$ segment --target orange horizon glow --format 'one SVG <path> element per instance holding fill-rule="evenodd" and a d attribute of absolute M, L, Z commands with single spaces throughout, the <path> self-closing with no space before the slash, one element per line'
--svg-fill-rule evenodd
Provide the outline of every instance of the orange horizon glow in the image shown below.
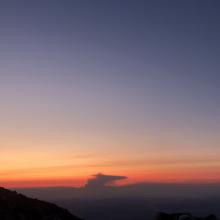
<path fill-rule="evenodd" d="M 34 134 L 28 136 L 25 131 L 22 138 L 14 135 L 14 139 L 10 139 L 10 133 L 0 141 L 4 147 L 1 151 L 0 158 L 1 163 L 0 172 L 0 186 L 9 188 L 24 187 L 57 187 L 61 186 L 68 187 L 80 187 L 84 186 L 87 180 L 92 175 L 100 172 L 109 175 L 118 175 L 127 176 L 128 179 L 120 181 L 116 184 L 121 185 L 148 182 L 171 183 L 212 183 L 220 182 L 220 166 L 218 142 L 212 143 L 217 149 L 211 151 L 207 146 L 207 142 L 202 143 L 200 140 L 183 140 L 176 138 L 167 137 L 167 139 L 159 140 L 156 138 L 146 139 L 145 135 L 134 135 L 131 141 L 129 135 L 112 138 L 107 136 L 100 138 L 99 134 L 90 134 L 86 133 L 84 139 L 83 130 L 79 138 L 69 135 L 67 139 L 62 139 L 62 134 L 59 140 L 55 140 L 49 136 L 43 136 L 37 140 Z M 196 146 L 201 146 L 198 152 Z"/>
<path fill-rule="evenodd" d="M 147 156 L 133 155 L 128 155 L 127 158 L 121 159 L 121 154 L 116 157 L 111 156 L 104 158 L 97 158 L 97 156 L 79 156 L 64 152 L 53 154 L 44 152 L 40 153 L 23 151 L 25 152 L 17 158 L 15 153 L 10 157 L 5 157 L 1 153 L 0 158 L 3 163 L 0 174 L 0 186 L 9 188 L 24 187 L 83 187 L 89 177 L 90 179 L 92 174 L 101 173 L 111 175 L 127 176 L 127 179 L 117 182 L 117 185 L 122 185 L 148 182 L 163 183 L 215 183 L 220 182 L 219 172 L 220 168 L 220 161 L 212 155 L 195 154 L 187 157 L 179 158 L 177 153 L 168 154 L 164 153 L 159 159 L 156 153 L 152 153 Z"/>
<path fill-rule="evenodd" d="M 176 172 L 171 171 L 171 172 L 162 173 L 162 172 L 158 173 L 154 172 L 150 173 L 150 172 L 144 176 L 140 174 L 131 174 L 127 176 L 128 178 L 124 180 L 116 182 L 116 186 L 120 186 L 133 184 L 146 183 L 153 183 L 176 184 L 201 184 L 216 183 L 220 183 L 220 177 L 216 174 L 205 173 L 207 174 L 205 176 L 203 172 L 191 172 L 190 174 L 183 171 L 174 171 Z M 1 179 L 0 184 L 2 187 L 11 188 L 21 188 L 44 187 L 78 187 L 76 188 L 82 187 L 85 185 L 88 178 L 91 178 L 91 176 L 83 176 L 79 177 L 71 178 L 66 177 L 40 178 L 24 178 L 26 177 L 15 179 L 12 177 L 8 179 Z"/>

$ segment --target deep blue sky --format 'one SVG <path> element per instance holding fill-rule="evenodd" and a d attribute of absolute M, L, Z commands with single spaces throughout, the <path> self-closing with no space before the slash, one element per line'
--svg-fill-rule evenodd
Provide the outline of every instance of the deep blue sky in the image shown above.
<path fill-rule="evenodd" d="M 173 1 L 104 0 L 96 1 L 52 0 L 0 1 L 0 112 L 2 143 L 5 158 L 10 158 L 11 152 L 26 152 L 25 157 L 29 157 L 40 149 L 48 154 L 55 149 L 55 154 L 65 154 L 53 164 L 38 165 L 37 160 L 32 167 L 57 166 L 62 165 L 67 154 L 95 157 L 94 161 L 107 156 L 111 160 L 127 160 L 129 173 L 130 160 L 141 158 L 148 166 L 147 157 L 152 163 L 152 158 L 162 157 L 172 162 L 174 157 L 185 157 L 187 162 L 205 160 L 204 164 L 214 160 L 214 168 L 219 170 L 220 116 L 220 42 L 220 1 L 195 0 Z M 27 166 L 18 160 L 17 165 L 22 168 Z M 5 159 L 9 164 L 11 159 Z M 72 164 L 71 159 L 67 165 Z M 127 155 L 124 159 L 124 151 Z"/>

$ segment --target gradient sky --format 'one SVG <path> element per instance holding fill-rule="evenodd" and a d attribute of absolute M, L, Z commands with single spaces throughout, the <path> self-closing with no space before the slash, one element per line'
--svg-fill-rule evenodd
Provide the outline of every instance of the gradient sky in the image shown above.
<path fill-rule="evenodd" d="M 115 175 L 129 176 L 127 182 L 157 181 L 162 182 L 220 182 L 220 36 L 220 3 L 216 0 L 181 0 L 154 0 L 150 1 L 134 0 L 87 0 L 1 0 L 0 5 L 0 169 L 0 185 L 15 186 L 80 185 L 91 175 L 100 172 Z"/>

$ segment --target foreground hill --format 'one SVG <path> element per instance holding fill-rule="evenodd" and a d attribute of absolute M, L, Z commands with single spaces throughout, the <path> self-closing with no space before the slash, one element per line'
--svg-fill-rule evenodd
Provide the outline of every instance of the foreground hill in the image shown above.
<path fill-rule="evenodd" d="M 0 188 L 0 219 L 3 220 L 81 220 L 75 216 L 71 214 L 66 210 L 59 207 L 51 203 L 44 202 L 36 199 L 32 199 L 12 191 L 2 188 Z"/>

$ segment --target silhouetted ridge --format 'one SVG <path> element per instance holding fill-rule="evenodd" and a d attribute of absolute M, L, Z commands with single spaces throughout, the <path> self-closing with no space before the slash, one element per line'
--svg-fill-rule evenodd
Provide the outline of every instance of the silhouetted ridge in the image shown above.
<path fill-rule="evenodd" d="M 51 203 L 46 202 L 35 199 L 32 199 L 17 193 L 18 192 L 8 190 L 0 187 L 0 219 L 3 220 L 80 220 L 80 219 L 73 215 L 65 209 L 59 207 Z"/>

